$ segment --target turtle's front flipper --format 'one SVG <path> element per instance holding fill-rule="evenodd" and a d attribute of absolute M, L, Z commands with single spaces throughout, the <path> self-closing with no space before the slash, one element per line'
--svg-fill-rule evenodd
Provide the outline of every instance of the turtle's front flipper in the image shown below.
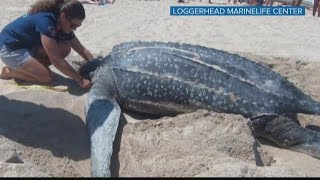
<path fill-rule="evenodd" d="M 98 177 L 111 177 L 110 168 L 110 164 L 111 158 L 113 151 L 113 144 L 116 134 L 119 122 L 121 110 L 116 100 L 116 89 L 114 85 L 114 81 L 112 75 L 111 70 L 106 67 L 103 67 L 97 72 L 95 77 L 93 86 L 90 91 L 87 98 L 86 105 L 86 120 L 91 142 L 91 176 Z"/>
<path fill-rule="evenodd" d="M 308 129 L 302 127 L 293 120 L 289 118 L 284 116 L 270 115 L 265 115 L 257 117 L 251 119 L 252 121 L 253 127 L 255 131 L 255 135 L 266 138 L 274 142 L 281 147 L 308 154 L 314 157 L 320 158 L 320 132 L 315 131 Z"/>
<path fill-rule="evenodd" d="M 102 100 L 95 100 L 91 105 L 88 110 L 87 117 L 87 124 L 89 132 L 91 143 L 91 176 L 96 177 L 111 177 L 110 168 L 111 158 L 113 151 L 113 144 L 117 130 L 120 116 L 120 108 L 118 104 L 110 101 L 101 99 Z"/>

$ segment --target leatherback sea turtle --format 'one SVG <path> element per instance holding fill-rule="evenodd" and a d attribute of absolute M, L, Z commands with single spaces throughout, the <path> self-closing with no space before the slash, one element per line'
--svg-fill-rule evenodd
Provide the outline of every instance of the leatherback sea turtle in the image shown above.
<path fill-rule="evenodd" d="M 194 111 L 198 109 L 206 109 L 212 111 L 239 114 L 252 120 L 253 127 L 256 135 L 267 138 L 282 147 L 306 153 L 320 159 L 320 133 L 302 127 L 287 115 L 294 113 L 320 114 L 320 103 L 312 99 L 284 78 L 267 67 L 240 56 L 223 51 L 195 45 L 174 43 L 152 42 L 139 42 L 123 43 L 114 47 L 111 53 L 101 60 L 92 61 L 79 68 L 82 75 L 92 79 L 94 83 L 88 95 L 86 103 L 86 119 L 91 142 L 91 176 L 110 176 L 110 161 L 113 150 L 113 144 L 119 121 L 121 109 L 128 109 L 140 112 L 163 115 L 174 115 Z"/>

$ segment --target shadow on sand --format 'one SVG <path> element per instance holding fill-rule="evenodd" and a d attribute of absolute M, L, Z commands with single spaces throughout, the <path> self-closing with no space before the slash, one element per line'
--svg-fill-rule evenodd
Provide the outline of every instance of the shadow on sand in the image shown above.
<path fill-rule="evenodd" d="M 60 108 L 49 108 L 43 105 L 8 98 L 4 96 L 0 96 L 0 135 L 26 146 L 50 150 L 54 156 L 59 157 L 65 156 L 76 161 L 90 158 L 89 140 L 87 132 L 86 124 L 82 121 L 80 117 Z"/>

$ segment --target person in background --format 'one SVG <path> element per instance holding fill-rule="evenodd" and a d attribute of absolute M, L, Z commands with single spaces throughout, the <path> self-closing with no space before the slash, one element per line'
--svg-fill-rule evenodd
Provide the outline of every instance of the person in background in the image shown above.
<path fill-rule="evenodd" d="M 0 58 L 6 66 L 3 67 L 0 76 L 3 79 L 10 79 L 14 78 L 29 82 L 42 83 L 49 83 L 53 81 L 53 76 L 49 67 L 51 64 L 64 74 L 77 82 L 82 88 L 86 89 L 91 87 L 91 82 L 87 79 L 83 78 L 65 59 L 70 53 L 72 47 L 81 57 L 88 61 L 94 58 L 90 51 L 84 47 L 73 31 L 80 27 L 85 17 L 85 10 L 82 4 L 76 0 L 39 0 L 32 5 L 28 13 L 18 18 L 7 25 L 3 28 L 0 34 Z"/>
<path fill-rule="evenodd" d="M 318 17 L 320 17 L 320 11 L 319 0 L 314 0 L 313 11 L 313 16 L 315 16 L 317 11 L 318 11 Z"/>
<path fill-rule="evenodd" d="M 114 0 L 77 0 L 83 4 L 97 4 L 101 5 L 108 4 L 112 4 L 116 1 Z"/>
<path fill-rule="evenodd" d="M 99 2 L 99 0 L 78 0 L 80 3 L 85 4 L 98 4 Z"/>
<path fill-rule="evenodd" d="M 233 4 L 237 4 L 239 1 L 240 0 L 233 0 Z M 231 0 L 228 0 L 228 4 L 230 5 L 231 4 Z"/>

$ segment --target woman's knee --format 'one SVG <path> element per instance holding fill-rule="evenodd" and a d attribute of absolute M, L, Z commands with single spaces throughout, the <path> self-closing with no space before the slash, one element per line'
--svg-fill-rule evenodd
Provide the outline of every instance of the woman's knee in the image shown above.
<path fill-rule="evenodd" d="M 71 45 L 69 41 L 60 41 L 56 42 L 58 43 L 59 52 L 61 56 L 61 57 L 65 58 L 70 54 L 71 50 Z M 40 59 L 49 59 L 47 54 L 43 47 L 33 47 L 32 49 L 33 55 L 34 53 L 35 58 Z"/>
<path fill-rule="evenodd" d="M 37 80 L 42 83 L 49 83 L 53 81 L 54 79 L 54 78 L 51 71 L 49 67 L 43 67 L 45 68 L 41 67 L 43 68 L 39 68 L 39 70 L 37 74 L 36 75 Z"/>
<path fill-rule="evenodd" d="M 70 54 L 71 50 L 71 44 L 67 41 L 62 41 L 58 42 L 58 44 L 61 56 L 64 58 L 65 58 Z"/>
<path fill-rule="evenodd" d="M 53 79 L 54 79 L 50 69 L 47 67 L 43 66 L 40 62 L 33 58 L 32 58 L 18 68 L 16 70 L 26 75 L 31 77 L 38 82 L 43 83 L 49 83 L 53 81 Z"/>
<path fill-rule="evenodd" d="M 42 83 L 49 83 L 53 82 L 54 78 L 50 70 L 45 68 L 40 69 L 42 70 L 39 69 L 37 73 L 31 74 L 33 75 L 29 74 L 35 79 L 36 79 L 37 82 Z"/>
<path fill-rule="evenodd" d="M 51 73 L 49 74 L 49 73 L 43 76 L 38 76 L 37 79 L 40 83 L 49 83 L 53 82 L 54 79 Z"/>

